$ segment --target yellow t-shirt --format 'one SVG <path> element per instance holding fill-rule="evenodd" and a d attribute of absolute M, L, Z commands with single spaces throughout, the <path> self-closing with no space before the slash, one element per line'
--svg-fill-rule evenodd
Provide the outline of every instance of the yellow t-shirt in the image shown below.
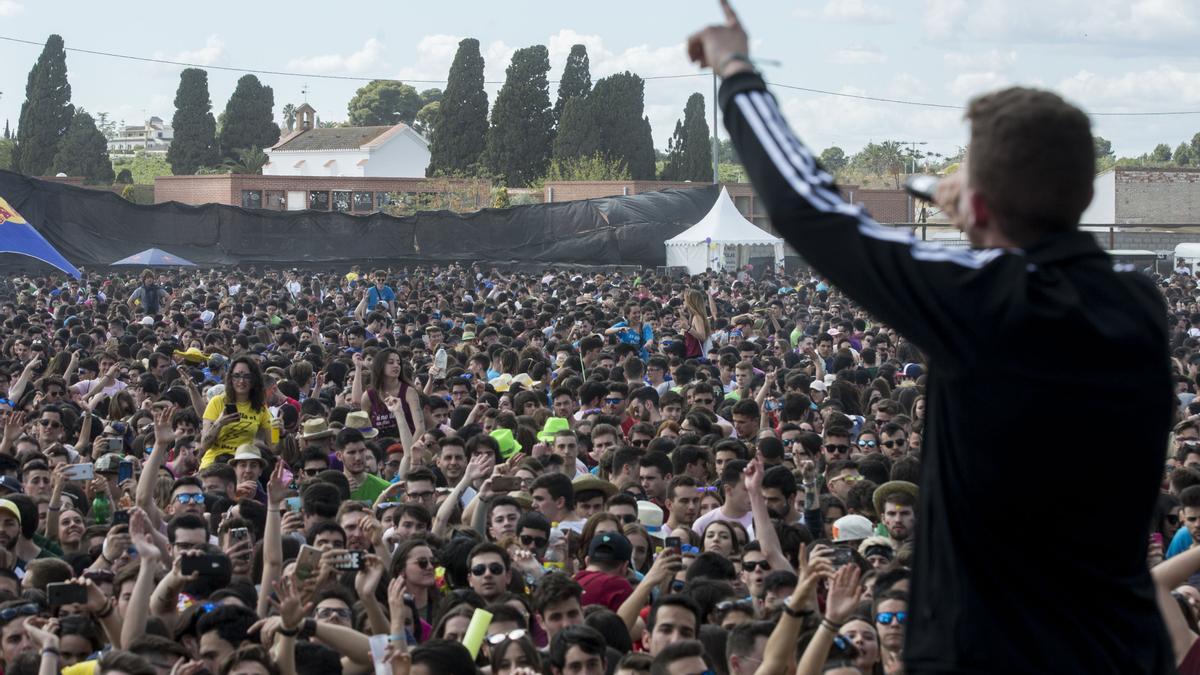
<path fill-rule="evenodd" d="M 93 675 L 97 670 L 98 660 L 93 659 L 80 662 L 74 665 L 68 666 L 64 666 L 61 670 L 61 675 Z"/>
<path fill-rule="evenodd" d="M 241 416 L 239 421 L 231 423 L 222 428 L 215 444 L 206 451 L 201 461 L 201 469 L 209 466 L 221 455 L 234 454 L 238 446 L 255 441 L 260 428 L 270 428 L 271 418 L 266 408 L 255 410 L 249 402 L 240 402 L 237 409 Z M 223 415 L 226 402 L 225 394 L 221 394 L 210 400 L 204 412 L 204 419 L 214 422 Z"/>

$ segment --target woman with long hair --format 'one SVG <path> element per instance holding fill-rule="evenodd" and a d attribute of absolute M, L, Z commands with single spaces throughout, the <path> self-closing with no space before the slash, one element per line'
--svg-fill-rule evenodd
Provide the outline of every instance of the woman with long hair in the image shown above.
<path fill-rule="evenodd" d="M 420 438 L 424 433 L 424 418 L 421 410 L 420 397 L 401 355 L 396 349 L 386 348 L 375 353 L 370 368 L 370 385 L 364 393 L 360 402 L 360 409 L 368 412 L 372 425 L 384 437 L 400 437 L 397 420 L 385 403 L 386 398 L 394 397 L 403 402 L 403 415 L 413 438 Z"/>
<path fill-rule="evenodd" d="M 222 455 L 233 454 L 238 446 L 259 441 L 270 446 L 272 421 L 265 402 L 265 386 L 262 372 L 256 359 L 249 355 L 243 354 L 234 358 L 226 375 L 224 392 L 212 398 L 205 409 L 201 441 L 204 452 L 201 461 L 201 468 L 207 467 Z"/>
<path fill-rule="evenodd" d="M 706 297 L 704 293 L 696 289 L 688 289 L 684 295 L 684 309 L 680 309 L 680 317 L 684 323 L 685 358 L 695 358 L 699 359 L 705 357 L 705 345 L 711 334 L 709 313 L 706 307 Z"/>
<path fill-rule="evenodd" d="M 491 645 L 491 658 L 490 662 L 492 675 L 510 675 L 519 669 L 525 669 L 537 673 L 543 672 L 540 655 L 528 632 L 521 628 L 506 634 L 499 634 L 489 637 L 488 641 Z"/>
<path fill-rule="evenodd" d="M 414 537 L 403 542 L 396 550 L 392 559 L 390 572 L 392 578 L 403 577 L 409 593 L 413 596 L 418 620 L 432 626 L 438 598 L 435 572 L 438 562 L 434 551 L 429 542 L 421 537 Z"/>

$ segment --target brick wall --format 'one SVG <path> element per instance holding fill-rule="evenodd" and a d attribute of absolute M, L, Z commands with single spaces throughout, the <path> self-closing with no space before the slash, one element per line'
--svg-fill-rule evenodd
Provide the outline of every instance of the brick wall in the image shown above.
<path fill-rule="evenodd" d="M 1115 219 L 1117 224 L 1135 225 L 1150 224 L 1200 224 L 1200 169 L 1173 168 L 1169 169 L 1149 168 L 1117 168 L 1115 172 Z"/>

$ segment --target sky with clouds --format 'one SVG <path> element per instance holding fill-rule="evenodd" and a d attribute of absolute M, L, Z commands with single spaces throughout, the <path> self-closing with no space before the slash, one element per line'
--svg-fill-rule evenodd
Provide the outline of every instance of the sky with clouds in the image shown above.
<path fill-rule="evenodd" d="M 958 106 L 975 94 L 1015 83 L 1054 88 L 1092 113 L 1200 111 L 1200 1 L 1186 0 L 742 0 L 735 5 L 752 39 L 752 50 L 771 83 L 857 95 Z M 679 0 L 580 2 L 449 0 L 433 4 L 376 0 L 236 2 L 118 4 L 73 0 L 0 0 L 0 37 L 43 41 L 49 33 L 60 33 L 69 47 L 219 66 L 358 78 L 399 78 L 421 89 L 444 85 L 415 80 L 444 80 L 460 38 L 475 37 L 481 42 L 492 101 L 514 49 L 538 43 L 548 46 L 555 80 L 573 43 L 587 44 L 594 79 L 627 69 L 645 77 L 698 74 L 685 57 L 683 42 L 693 29 L 722 19 L 716 0 Z M 778 87 L 774 90 L 799 135 L 818 149 L 836 144 L 851 153 L 871 141 L 926 142 L 930 151 L 952 153 L 967 140 L 960 110 L 870 101 Z M 169 120 L 180 68 L 69 51 L 68 66 L 75 104 L 133 123 L 153 114 Z M 1139 155 L 1162 141 L 1174 146 L 1200 130 L 1200 114 L 1149 116 L 1094 115 L 1095 132 L 1111 140 L 1118 155 Z M 362 81 L 264 74 L 259 78 L 274 88 L 276 107 L 308 98 L 323 120 L 344 120 L 348 101 Z M 700 90 L 711 107 L 712 78 L 701 76 L 647 80 L 646 105 L 657 147 L 664 148 L 689 94 Z M 0 39 L 0 119 L 17 121 L 28 71 L 40 48 Z M 241 73 L 209 70 L 214 109 L 221 110 Z"/>

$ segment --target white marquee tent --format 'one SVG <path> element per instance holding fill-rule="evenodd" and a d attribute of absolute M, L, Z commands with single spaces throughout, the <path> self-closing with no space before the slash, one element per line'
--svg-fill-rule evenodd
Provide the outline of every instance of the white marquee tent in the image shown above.
<path fill-rule="evenodd" d="M 746 219 L 737 209 L 726 189 L 722 188 L 721 193 L 708 213 L 695 225 L 666 242 L 667 267 L 686 267 L 689 274 L 700 274 L 708 269 L 719 270 L 731 270 L 739 268 L 750 262 L 752 258 L 773 257 L 777 266 L 784 263 L 784 240 L 761 229 Z"/>

